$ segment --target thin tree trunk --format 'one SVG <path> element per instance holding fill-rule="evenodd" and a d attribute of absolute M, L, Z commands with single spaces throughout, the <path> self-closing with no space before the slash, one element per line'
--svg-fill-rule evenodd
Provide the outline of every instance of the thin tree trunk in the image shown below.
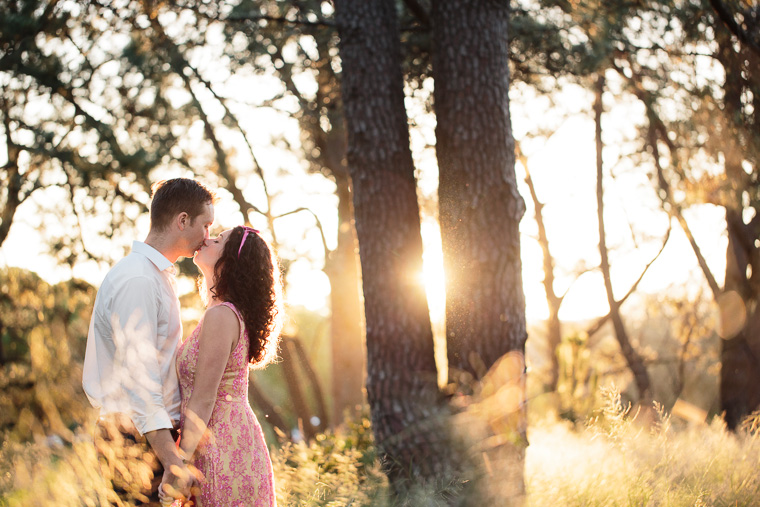
<path fill-rule="evenodd" d="M 331 252 L 325 267 L 325 271 L 330 281 L 332 374 L 332 425 L 339 425 L 346 415 L 357 415 L 363 402 L 364 368 L 364 350 L 361 307 L 359 291 L 359 276 L 356 249 L 355 232 L 352 219 L 353 215 L 351 203 L 350 180 L 348 176 L 333 171 L 336 183 L 336 192 L 338 196 L 338 239 L 336 248 Z"/>
<path fill-rule="evenodd" d="M 9 108 L 8 103 L 4 100 L 0 98 L 0 107 L 2 110 L 6 150 L 8 159 L 3 169 L 7 173 L 6 188 L 7 194 L 4 205 L 0 214 L 0 247 L 7 237 L 16 212 L 22 201 L 20 195 L 23 178 L 20 174 L 18 164 L 18 160 L 21 150 L 13 141 L 11 133 L 11 121 L 9 115 Z"/>
<path fill-rule="evenodd" d="M 524 451 L 527 443 L 524 381 L 526 328 L 520 245 L 519 223 L 525 211 L 525 204 L 518 192 L 514 167 L 515 156 L 509 109 L 508 3 L 485 0 L 439 0 L 432 3 L 434 103 L 437 118 L 436 147 L 439 171 L 439 212 L 446 278 L 446 329 L 449 381 L 453 390 L 466 395 L 473 393 L 472 402 L 462 415 L 467 424 L 458 427 L 468 432 L 485 451 L 476 456 L 475 482 L 467 498 L 468 505 L 520 504 L 524 494 Z M 512 396 L 496 400 L 487 393 L 509 388 Z"/>
<path fill-rule="evenodd" d="M 602 100 L 605 84 L 604 76 L 600 74 L 596 80 L 594 109 L 596 130 L 597 201 L 598 213 L 599 246 L 601 261 L 601 267 L 610 310 L 610 316 L 621 351 L 633 375 L 638 391 L 639 400 L 642 406 L 648 406 L 652 400 L 651 385 L 648 373 L 642 359 L 631 344 L 619 310 L 619 304 L 615 299 L 613 293 L 604 222 L 603 197 L 603 166 L 602 153 L 603 147 L 601 121 L 603 110 L 603 104 Z"/>
<path fill-rule="evenodd" d="M 437 386 L 432 334 L 426 297 L 417 277 L 422 265 L 422 247 L 419 212 L 404 101 L 400 46 L 394 2 L 390 0 L 335 0 L 336 18 L 339 27 L 342 64 L 342 93 L 348 136 L 347 158 L 353 184 L 356 229 L 359 242 L 365 305 L 367 357 L 367 392 L 376 442 L 394 491 L 399 495 L 416 482 L 432 482 L 449 468 L 445 410 L 441 409 L 441 396 Z"/>
<path fill-rule="evenodd" d="M 304 348 L 300 339 L 293 337 L 288 340 L 288 345 L 292 346 L 294 355 L 293 358 L 297 357 L 304 375 L 308 383 L 311 387 L 312 395 L 315 405 L 315 414 L 319 420 L 316 424 L 312 424 L 317 432 L 321 433 L 324 432 L 328 424 L 328 418 L 327 409 L 322 390 L 318 377 Z"/>
<path fill-rule="evenodd" d="M 301 130 L 305 158 L 312 162 L 312 169 L 334 179 L 338 200 L 337 247 L 326 254 L 324 271 L 330 282 L 330 317 L 332 420 L 333 427 L 339 425 L 346 415 L 355 415 L 364 401 L 365 358 L 357 243 L 354 226 L 350 175 L 346 163 L 346 135 L 339 89 L 339 78 L 333 67 L 335 57 L 331 53 L 334 30 L 317 30 L 311 33 L 316 42 L 317 60 L 311 64 L 316 73 L 317 93 L 312 97 L 303 95 L 293 79 L 293 64 L 284 59 L 280 49 L 269 56 L 286 88 L 299 102 L 300 109 L 296 116 Z M 325 128 L 323 120 L 327 120 L 329 128 Z"/>
<path fill-rule="evenodd" d="M 269 399 L 258 387 L 254 379 L 249 377 L 248 395 L 253 405 L 257 406 L 263 413 L 268 423 L 278 432 L 285 437 L 290 437 L 290 428 L 284 420 L 273 403 Z"/>
<path fill-rule="evenodd" d="M 558 348 L 561 342 L 562 334 L 562 329 L 559 312 L 564 297 L 557 296 L 554 286 L 554 271 L 555 263 L 551 251 L 542 212 L 544 205 L 539 201 L 528 165 L 527 157 L 521 151 L 520 146 L 516 142 L 516 156 L 525 168 L 526 174 L 525 180 L 534 204 L 534 214 L 538 229 L 538 240 L 543 253 L 544 286 L 549 314 L 546 324 L 547 336 L 547 345 L 550 357 L 550 374 L 546 389 L 551 392 L 556 391 L 559 377 L 559 365 Z"/>
<path fill-rule="evenodd" d="M 297 348 L 298 337 L 284 337 L 281 348 L 283 373 L 298 422 L 299 429 L 303 432 L 303 438 L 309 440 L 313 438 L 324 429 L 325 420 L 320 418 L 318 424 L 312 424 L 312 416 L 325 416 L 326 412 L 321 396 L 317 395 L 313 397 L 317 405 L 322 402 L 323 406 L 312 409 L 306 401 L 304 390 L 306 384 L 298 373 L 297 364 L 299 358 L 302 362 L 301 368 L 307 376 L 314 393 L 322 393 L 316 378 L 308 373 L 311 367 L 303 362 L 304 357 L 299 355 Z"/>

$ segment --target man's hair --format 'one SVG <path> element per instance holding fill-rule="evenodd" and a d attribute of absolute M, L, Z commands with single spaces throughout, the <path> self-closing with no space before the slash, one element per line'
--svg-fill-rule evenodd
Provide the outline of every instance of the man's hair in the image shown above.
<path fill-rule="evenodd" d="M 182 212 L 186 212 L 192 221 L 202 214 L 207 204 L 214 204 L 217 200 L 216 195 L 202 184 L 192 179 L 182 178 L 159 181 L 152 186 L 153 196 L 150 210 L 151 228 L 158 230 L 163 230 L 170 224 L 172 219 Z"/>

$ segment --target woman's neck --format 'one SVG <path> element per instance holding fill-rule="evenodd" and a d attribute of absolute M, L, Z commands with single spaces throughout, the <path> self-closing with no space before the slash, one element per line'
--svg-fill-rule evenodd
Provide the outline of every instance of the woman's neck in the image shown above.
<path fill-rule="evenodd" d="M 206 309 L 209 309 L 220 304 L 224 302 L 223 300 L 216 297 L 215 296 L 212 290 L 214 286 L 214 282 L 212 277 L 205 270 L 201 269 L 203 277 L 203 282 L 199 285 L 199 289 L 206 292 L 205 293 L 201 292 L 202 299 L 204 304 L 206 305 Z"/>
<path fill-rule="evenodd" d="M 209 309 L 213 307 L 223 303 L 224 301 L 220 299 L 213 297 L 209 292 L 208 296 L 208 300 L 207 298 L 208 303 L 205 309 Z"/>

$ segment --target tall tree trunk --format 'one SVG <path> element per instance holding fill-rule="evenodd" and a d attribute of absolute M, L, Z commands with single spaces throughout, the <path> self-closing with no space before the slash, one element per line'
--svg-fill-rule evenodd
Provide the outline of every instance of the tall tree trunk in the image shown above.
<path fill-rule="evenodd" d="M 363 314 L 361 305 L 359 263 L 352 200 L 352 184 L 346 161 L 346 135 L 342 104 L 334 89 L 339 85 L 333 70 L 327 48 L 319 53 L 326 55 L 319 61 L 317 81 L 322 92 L 318 93 L 319 103 L 324 104 L 331 128 L 326 131 L 320 126 L 312 128 L 310 133 L 319 149 L 323 170 L 329 172 L 335 181 L 338 200 L 338 228 L 336 248 L 330 252 L 325 267 L 325 272 L 330 280 L 332 375 L 332 419 L 334 427 L 339 425 L 347 413 L 356 415 L 358 408 L 364 403 L 365 353 L 364 341 Z"/>
<path fill-rule="evenodd" d="M 349 176 L 333 171 L 338 199 L 338 239 L 336 248 L 331 252 L 325 267 L 325 271 L 330 281 L 332 374 L 332 425 L 339 425 L 347 413 L 356 415 L 358 407 L 363 404 L 364 366 L 365 356 L 362 327 L 362 315 L 359 291 L 359 278 Z"/>
<path fill-rule="evenodd" d="M 478 436 L 487 451 L 478 455 L 485 474 L 471 493 L 470 505 L 479 500 L 483 505 L 520 503 L 524 490 L 523 472 L 526 429 L 524 355 L 526 338 L 525 301 L 522 284 L 519 224 L 526 206 L 518 192 L 514 168 L 515 156 L 509 109 L 508 3 L 485 0 L 440 0 L 432 2 L 434 103 L 437 118 L 436 147 L 439 171 L 439 212 L 446 278 L 446 324 L 447 352 L 451 387 L 463 395 L 473 394 L 473 403 L 463 413 L 467 425 L 460 426 L 471 434 L 478 419 L 483 424 Z M 511 390 L 511 395 L 497 400 L 487 393 Z"/>
<path fill-rule="evenodd" d="M 435 80 L 436 146 L 439 169 L 439 199 L 441 230 L 447 282 L 446 327 L 450 380 L 460 383 L 468 378 L 478 379 L 503 355 L 511 351 L 523 352 L 526 338 L 525 307 L 521 273 L 519 222 L 525 210 L 524 202 L 518 193 L 514 168 L 515 159 L 508 100 L 509 74 L 507 35 L 509 11 L 506 3 L 478 0 L 442 0 L 433 3 L 433 67 Z"/>
<path fill-rule="evenodd" d="M 758 291 L 758 252 L 755 242 L 757 236 L 750 231 L 743 221 L 743 194 L 747 189 L 748 176 L 742 167 L 746 150 L 742 145 L 749 141 L 741 138 L 747 135 L 737 123 L 742 121 L 742 96 L 747 87 L 756 93 L 757 89 L 752 90 L 752 66 L 745 68 L 746 62 L 760 62 L 757 55 L 749 53 L 747 47 L 736 46 L 732 36 L 725 30 L 717 30 L 718 48 L 717 58 L 723 66 L 726 74 L 723 87 L 726 136 L 724 149 L 726 180 L 730 186 L 727 190 L 726 217 L 728 236 L 724 290 L 718 301 L 721 315 L 721 379 L 720 388 L 721 406 L 728 428 L 734 430 L 741 423 L 742 419 L 760 407 L 760 311 L 756 308 L 760 295 Z M 743 325 L 736 325 L 736 321 L 743 316 Z"/>
<path fill-rule="evenodd" d="M 619 304 L 615 299 L 612 286 L 610 269 L 604 222 L 603 195 L 603 165 L 602 152 L 603 148 L 601 119 L 603 111 L 603 95 L 605 84 L 605 77 L 601 73 L 596 80 L 594 109 L 595 119 L 597 186 L 596 192 L 598 211 L 599 246 L 601 262 L 601 266 L 610 312 L 610 317 L 613 323 L 615 334 L 623 355 L 634 377 L 634 381 L 638 390 L 639 402 L 646 408 L 652 401 L 651 384 L 648 373 L 641 357 L 631 344 L 619 310 Z"/>
<path fill-rule="evenodd" d="M 353 184 L 356 229 L 359 243 L 365 305 L 367 357 L 367 392 L 376 442 L 394 491 L 399 494 L 418 481 L 432 481 L 449 466 L 446 430 L 441 429 L 447 419 L 441 408 L 428 307 L 424 290 L 417 281 L 422 264 L 422 247 L 419 212 L 404 101 L 399 36 L 393 0 L 335 0 L 336 18 L 339 28 L 342 65 L 342 93 L 348 137 L 347 158 Z"/>
<path fill-rule="evenodd" d="M 746 281 L 746 271 L 747 267 L 746 256 L 741 255 L 736 236 L 729 230 L 729 239 L 726 257 L 726 275 L 724 292 L 718 300 L 721 318 L 721 360 L 720 393 L 721 408 L 728 428 L 732 430 L 736 429 L 744 418 L 760 406 L 760 359 L 757 341 L 760 332 L 759 313 L 746 303 L 752 300 L 742 295 L 742 287 Z M 737 320 L 742 318 L 746 319 L 743 324 L 735 327 Z M 727 210 L 727 221 L 731 212 Z"/>

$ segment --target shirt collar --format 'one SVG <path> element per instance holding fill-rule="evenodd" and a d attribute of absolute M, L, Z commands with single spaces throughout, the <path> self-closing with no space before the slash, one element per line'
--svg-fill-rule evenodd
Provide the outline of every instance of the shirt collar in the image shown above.
<path fill-rule="evenodd" d="M 171 274 L 175 274 L 175 269 L 173 264 L 162 254 L 157 250 L 146 243 L 134 240 L 132 246 L 132 251 L 139 253 L 145 256 L 161 271 L 166 271 Z"/>

